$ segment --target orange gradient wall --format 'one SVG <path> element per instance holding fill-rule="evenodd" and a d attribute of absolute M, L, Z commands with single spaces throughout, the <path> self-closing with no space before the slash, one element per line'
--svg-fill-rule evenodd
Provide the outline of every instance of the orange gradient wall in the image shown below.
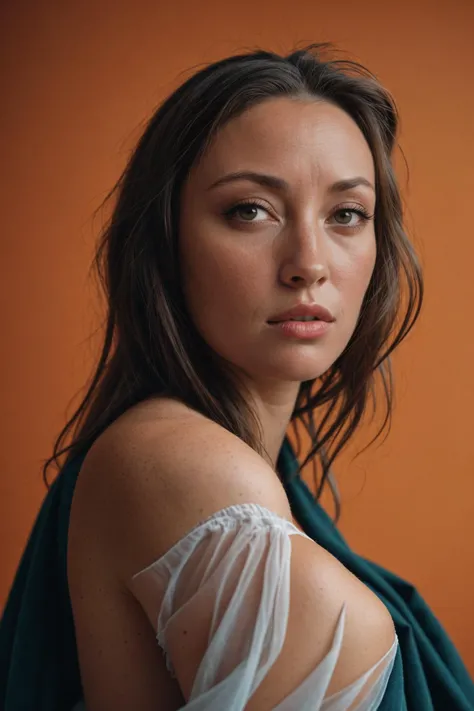
<path fill-rule="evenodd" d="M 409 182 L 402 160 L 397 161 L 412 234 L 421 249 L 426 281 L 426 299 L 422 319 L 395 359 L 397 402 L 391 436 L 378 448 L 372 447 L 354 461 L 346 454 L 338 467 L 343 502 L 342 531 L 356 550 L 414 582 L 439 617 L 474 672 L 474 328 L 474 235 L 473 48 L 474 4 L 466 0 L 414 2 L 241 0 L 232 2 L 178 0 L 169 4 L 159 0 L 84 0 L 67 3 L 25 0 L 2 5 L 0 21 L 2 87 L 0 112 L 2 148 L 1 233 L 1 329 L 0 606 L 4 603 L 22 549 L 44 494 L 39 468 L 77 398 L 73 398 L 89 374 L 98 340 L 86 340 L 99 323 L 100 306 L 86 278 L 100 221 L 91 217 L 118 176 L 144 121 L 159 101 L 196 66 L 256 45 L 285 53 L 300 42 L 331 41 L 370 68 L 395 95 L 401 115 L 401 143 L 409 168 Z M 363 446 L 368 440 L 361 436 L 356 444 Z"/>

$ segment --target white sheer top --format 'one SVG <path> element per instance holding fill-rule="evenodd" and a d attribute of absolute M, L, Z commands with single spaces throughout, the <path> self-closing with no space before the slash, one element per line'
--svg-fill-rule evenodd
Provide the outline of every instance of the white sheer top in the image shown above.
<path fill-rule="evenodd" d="M 185 643 L 193 644 L 193 618 L 205 627 L 206 648 L 201 650 L 199 663 L 188 701 L 182 708 L 191 711 L 242 711 L 280 653 L 285 639 L 290 599 L 290 583 L 291 535 L 300 535 L 309 538 L 292 523 L 257 504 L 239 504 L 220 510 L 195 527 L 158 560 L 132 578 L 132 588 L 155 628 L 158 642 L 163 649 L 170 673 L 175 676 L 172 663 L 173 653 L 183 642 L 183 630 L 192 630 Z M 375 711 L 381 702 L 393 665 L 398 643 L 396 635 L 390 649 L 375 665 L 349 686 L 329 697 L 326 693 L 340 652 L 344 631 L 345 611 L 342 607 L 330 650 L 308 677 L 287 697 L 273 711 Z M 377 669 L 374 682 L 368 681 Z"/>

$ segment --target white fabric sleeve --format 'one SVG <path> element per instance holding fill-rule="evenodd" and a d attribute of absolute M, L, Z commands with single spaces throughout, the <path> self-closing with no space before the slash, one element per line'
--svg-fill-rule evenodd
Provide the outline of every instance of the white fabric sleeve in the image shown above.
<path fill-rule="evenodd" d="M 257 504 L 240 504 L 223 509 L 196 526 L 161 558 L 132 578 L 132 589 L 156 630 L 157 639 L 164 652 L 168 668 L 173 676 L 172 653 L 186 639 L 190 645 L 197 636 L 204 644 L 188 701 L 182 708 L 188 711 L 242 711 L 279 655 L 285 639 L 290 600 L 291 535 L 305 535 L 292 523 Z M 328 697 L 326 693 L 340 652 L 344 631 L 345 610 L 343 606 L 329 652 L 303 682 L 275 707 L 274 711 L 374 711 L 380 704 L 392 669 L 398 642 L 396 635 L 391 649 L 369 670 L 349 686 Z"/>

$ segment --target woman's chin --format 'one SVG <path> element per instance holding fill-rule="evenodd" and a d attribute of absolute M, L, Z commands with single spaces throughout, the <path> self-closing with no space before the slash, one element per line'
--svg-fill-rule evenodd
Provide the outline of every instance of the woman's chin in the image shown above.
<path fill-rule="evenodd" d="M 309 363 L 284 361 L 268 363 L 266 367 L 261 368 L 261 373 L 264 377 L 273 379 L 284 382 L 301 382 L 313 380 L 324 374 L 330 367 L 333 361 L 328 359 L 326 360 L 319 359 Z"/>

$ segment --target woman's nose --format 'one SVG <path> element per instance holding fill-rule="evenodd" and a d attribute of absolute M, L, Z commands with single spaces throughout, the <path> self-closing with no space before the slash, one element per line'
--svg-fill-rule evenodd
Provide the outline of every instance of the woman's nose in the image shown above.
<path fill-rule="evenodd" d="M 323 284 L 329 277 L 329 270 L 323 235 L 317 235 L 315 230 L 310 231 L 307 229 L 305 234 L 300 235 L 294 238 L 294 248 L 283 261 L 280 272 L 280 278 L 283 283 L 288 286 L 310 286 L 316 283 Z"/>

